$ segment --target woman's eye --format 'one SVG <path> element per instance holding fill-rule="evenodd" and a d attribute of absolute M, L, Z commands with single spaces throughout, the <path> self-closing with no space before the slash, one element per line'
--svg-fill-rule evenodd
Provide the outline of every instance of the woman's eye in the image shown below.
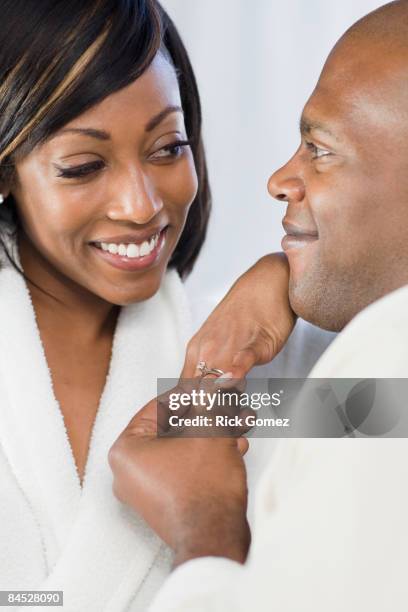
<path fill-rule="evenodd" d="M 181 156 L 183 152 L 186 147 L 191 145 L 191 142 L 186 140 L 187 141 L 177 141 L 161 148 L 151 155 L 151 159 L 155 160 L 170 159 L 175 159 Z"/>
<path fill-rule="evenodd" d="M 309 142 L 305 142 L 308 149 L 312 152 L 312 159 L 318 159 L 326 156 L 331 155 L 331 152 L 318 146 L 313 143 Z"/>
<path fill-rule="evenodd" d="M 87 176 L 103 168 L 105 163 L 102 161 L 96 161 L 76 166 L 62 168 L 64 167 L 58 167 L 59 174 L 56 176 L 66 178 L 79 178 Z"/>

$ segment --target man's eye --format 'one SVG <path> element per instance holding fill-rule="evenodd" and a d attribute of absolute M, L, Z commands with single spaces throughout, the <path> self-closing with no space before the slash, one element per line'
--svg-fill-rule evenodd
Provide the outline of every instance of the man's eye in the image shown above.
<path fill-rule="evenodd" d="M 168 159 L 176 159 L 182 155 L 183 151 L 186 147 L 191 145 L 191 141 L 186 140 L 184 141 L 177 141 L 161 148 L 151 155 L 151 159 L 155 160 Z"/>
<path fill-rule="evenodd" d="M 100 160 L 98 161 L 90 162 L 86 164 L 75 166 L 63 168 L 64 167 L 57 167 L 59 172 L 58 177 L 69 178 L 80 178 L 86 176 L 99 170 L 104 167 L 104 162 Z"/>
<path fill-rule="evenodd" d="M 305 142 L 308 149 L 312 152 L 312 159 L 318 159 L 326 156 L 331 155 L 331 152 L 327 150 L 317 146 L 313 143 L 309 142 Z"/>

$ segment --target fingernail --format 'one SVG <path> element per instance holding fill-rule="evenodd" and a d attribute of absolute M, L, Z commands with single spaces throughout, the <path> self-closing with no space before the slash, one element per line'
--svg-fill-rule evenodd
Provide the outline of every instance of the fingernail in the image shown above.
<path fill-rule="evenodd" d="M 216 379 L 214 379 L 214 384 L 218 384 L 219 383 L 221 384 L 226 381 L 233 379 L 233 374 L 230 372 L 228 372 L 223 374 Z"/>

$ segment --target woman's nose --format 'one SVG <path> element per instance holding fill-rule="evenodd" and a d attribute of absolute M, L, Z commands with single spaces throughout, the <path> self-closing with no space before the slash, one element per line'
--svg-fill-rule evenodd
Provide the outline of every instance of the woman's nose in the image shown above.
<path fill-rule="evenodd" d="M 302 201 L 305 195 L 305 188 L 303 180 L 301 177 L 296 175 L 295 168 L 289 163 L 273 173 L 268 182 L 268 191 L 271 196 L 279 201 L 294 202 L 298 202 Z"/>
<path fill-rule="evenodd" d="M 146 175 L 140 171 L 132 172 L 132 176 L 118 181 L 115 192 L 112 196 L 107 211 L 107 215 L 111 220 L 120 221 L 128 221 L 142 225 L 150 222 L 163 208 L 164 204 L 155 187 Z"/>

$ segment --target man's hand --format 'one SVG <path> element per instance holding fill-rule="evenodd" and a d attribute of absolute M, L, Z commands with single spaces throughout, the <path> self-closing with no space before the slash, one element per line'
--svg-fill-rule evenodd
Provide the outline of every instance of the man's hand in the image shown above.
<path fill-rule="evenodd" d="M 196 557 L 209 556 L 222 556 L 241 562 L 245 562 L 250 540 L 249 528 L 246 518 L 247 496 L 245 467 L 242 457 L 248 447 L 246 438 L 220 437 L 192 438 L 158 437 L 157 432 L 162 427 L 157 422 L 157 400 L 151 400 L 130 422 L 110 450 L 108 459 L 114 475 L 113 490 L 118 499 L 138 512 L 159 536 L 175 551 L 175 566 Z"/>
<path fill-rule="evenodd" d="M 238 279 L 227 294 L 200 329 L 189 342 L 181 378 L 188 379 L 198 375 L 197 364 L 201 361 L 205 361 L 209 367 L 221 369 L 231 374 L 233 379 L 242 379 L 253 366 L 267 363 L 273 359 L 283 347 L 292 331 L 297 317 L 291 309 L 288 298 L 289 268 L 286 256 L 282 253 L 275 253 L 264 257 Z"/>

